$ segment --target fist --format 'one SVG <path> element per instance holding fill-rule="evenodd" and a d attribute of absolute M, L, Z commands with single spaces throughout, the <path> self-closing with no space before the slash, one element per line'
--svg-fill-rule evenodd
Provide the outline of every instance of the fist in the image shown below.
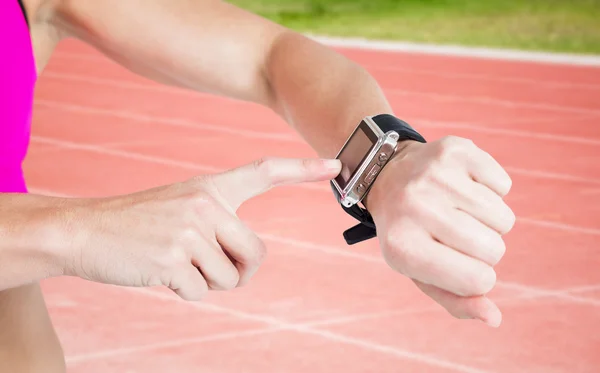
<path fill-rule="evenodd" d="M 284 159 L 265 159 L 221 174 L 202 176 L 183 182 L 128 195 L 94 200 L 73 200 L 69 208 L 73 217 L 70 231 L 74 232 L 65 270 L 66 274 L 77 276 L 93 281 L 124 286 L 167 286 L 186 300 L 200 300 L 208 290 L 227 290 L 246 284 L 258 269 L 265 256 L 265 244 L 236 215 L 237 208 L 245 201 L 278 185 L 314 181 L 328 180 L 337 176 L 341 168 L 339 161 Z"/>
<path fill-rule="evenodd" d="M 485 296 L 494 286 L 496 281 L 495 265 L 502 259 L 506 249 L 502 236 L 511 230 L 515 221 L 515 215 L 502 199 L 511 189 L 511 179 L 501 166 L 487 153 L 477 147 L 469 140 L 453 137 L 449 137 L 427 144 L 405 142 L 400 144 L 401 149 L 385 168 L 373 187 L 366 202 L 378 228 L 378 234 L 384 257 L 392 268 L 414 280 L 418 287 L 448 310 L 453 315 L 460 318 L 477 318 L 493 326 L 499 325 L 501 320 L 500 310 Z"/>

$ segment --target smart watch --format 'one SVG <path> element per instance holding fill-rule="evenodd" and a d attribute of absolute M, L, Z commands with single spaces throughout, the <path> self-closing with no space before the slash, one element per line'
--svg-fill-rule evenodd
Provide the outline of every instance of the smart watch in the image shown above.
<path fill-rule="evenodd" d="M 375 116 L 365 117 L 355 129 L 336 156 L 342 162 L 342 169 L 339 175 L 331 181 L 331 187 L 338 201 L 346 212 L 359 221 L 359 224 L 345 231 L 344 237 L 348 245 L 358 243 L 376 237 L 376 228 L 370 213 L 358 205 L 365 197 L 379 174 L 396 152 L 398 143 L 405 140 L 411 140 L 426 143 L 425 139 L 407 123 L 390 114 L 381 114 Z"/>

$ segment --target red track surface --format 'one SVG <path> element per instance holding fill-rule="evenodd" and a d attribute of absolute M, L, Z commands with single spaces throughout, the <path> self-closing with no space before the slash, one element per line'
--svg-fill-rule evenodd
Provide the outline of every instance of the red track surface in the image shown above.
<path fill-rule="evenodd" d="M 184 303 L 164 289 L 131 290 L 100 285 L 64 278 L 44 282 L 49 308 L 65 348 L 71 373 L 140 372 L 147 373 L 180 372 L 314 372 L 600 372 L 600 87 L 600 69 L 406 54 L 344 50 L 345 54 L 367 67 L 384 86 L 397 112 L 420 129 L 429 140 L 451 134 L 471 138 L 505 165 L 515 182 L 508 200 L 519 218 L 516 227 L 506 238 L 508 251 L 498 270 L 499 283 L 492 295 L 504 312 L 504 324 L 497 331 L 475 321 L 455 320 L 419 292 L 408 279 L 394 273 L 381 261 L 376 241 L 349 248 L 342 242 L 341 231 L 353 222 L 334 203 L 326 184 L 277 189 L 244 205 L 239 214 L 265 238 L 270 250 L 267 261 L 250 286 L 230 293 L 212 293 L 204 303 Z M 313 151 L 274 114 L 252 105 L 160 86 L 130 74 L 79 43 L 67 43 L 60 49 L 39 82 L 34 122 L 34 136 L 26 170 L 32 191 L 79 196 L 98 196 L 130 192 L 244 164 L 262 156 L 314 156 Z M 231 129 L 241 129 L 241 136 L 230 136 Z"/>

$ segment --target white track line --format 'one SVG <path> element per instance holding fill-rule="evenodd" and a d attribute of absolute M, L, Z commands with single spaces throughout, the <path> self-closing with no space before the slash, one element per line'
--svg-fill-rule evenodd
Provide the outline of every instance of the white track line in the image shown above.
<path fill-rule="evenodd" d="M 566 65 L 600 67 L 600 56 L 594 55 L 588 55 L 557 53 L 535 52 L 505 49 L 458 46 L 454 45 L 438 45 L 407 42 L 402 42 L 375 40 L 369 40 L 357 38 L 344 38 L 309 35 L 308 36 L 321 43 L 329 46 L 363 50 L 413 53 L 444 56 L 513 61 Z"/>
<path fill-rule="evenodd" d="M 224 333 L 209 335 L 203 337 L 189 338 L 151 344 L 92 352 L 92 353 L 79 354 L 66 357 L 66 361 L 69 366 L 73 366 L 82 363 L 95 360 L 104 359 L 133 354 L 160 350 L 170 348 L 186 346 L 196 344 L 235 339 L 278 332 L 284 329 L 277 327 L 262 327 L 262 328 L 243 331 Z"/>
<path fill-rule="evenodd" d="M 523 217 L 517 217 L 518 222 L 545 228 L 549 228 L 571 232 L 576 233 L 594 235 L 600 235 L 600 229 L 576 226 L 557 222 L 547 221 L 529 218 Z"/>
<path fill-rule="evenodd" d="M 31 140 L 35 142 L 51 145 L 66 149 L 78 150 L 130 159 L 176 167 L 180 168 L 189 169 L 200 172 L 213 173 L 217 173 L 223 171 L 217 167 L 199 165 L 195 163 L 171 160 L 166 158 L 152 156 L 115 149 L 106 148 L 99 146 L 87 144 L 74 143 L 65 141 L 52 139 L 38 136 L 32 136 Z"/>
<path fill-rule="evenodd" d="M 384 264 L 384 259 L 372 255 L 356 253 L 333 246 L 317 244 L 278 236 L 269 234 L 261 233 L 260 237 L 265 240 L 306 250 L 311 250 L 338 256 L 346 257 L 372 263 Z M 500 287 L 521 291 L 544 297 L 553 297 L 572 302 L 596 306 L 600 306 L 600 301 L 598 301 L 583 297 L 574 296 L 563 291 L 548 290 L 526 285 L 511 282 L 501 281 L 497 281 L 497 285 Z"/>
<path fill-rule="evenodd" d="M 206 127 L 202 124 L 174 119 L 169 119 L 166 123 L 155 117 L 140 116 L 137 114 L 132 114 L 125 112 L 113 115 L 114 111 L 105 111 L 101 109 L 91 109 L 91 111 L 85 108 L 70 105 L 60 106 L 66 110 L 78 112 L 82 111 L 90 114 L 118 116 L 133 120 L 138 120 L 135 118 L 142 118 L 139 120 L 160 124 L 191 127 L 193 128 L 204 129 L 211 131 L 220 132 L 219 127 L 207 125 Z M 587 177 L 528 169 L 524 169 L 516 167 L 504 166 L 505 170 L 512 174 L 535 178 L 566 181 L 573 182 L 596 185 L 600 185 L 600 180 Z M 47 150 L 55 150 L 61 146 L 71 148 L 79 148 L 87 145 L 83 144 L 70 143 L 54 139 L 38 137 L 39 142 L 48 141 L 58 141 L 54 144 L 47 144 L 52 146 Z M 253 132 L 249 134 L 243 131 L 236 134 L 242 137 L 265 139 L 266 137 L 259 136 L 262 132 Z M 295 142 L 301 143 L 301 141 L 283 136 L 278 141 Z M 180 167 L 189 168 L 184 162 L 178 162 Z M 48 103 L 44 101 L 40 105 L 45 105 Z M 320 189 L 329 191 L 328 187 Z M 192 169 L 198 170 L 198 167 L 192 167 Z M 315 189 L 311 185 L 309 189 Z M 87 150 L 82 148 L 80 150 Z"/>
<path fill-rule="evenodd" d="M 547 297 L 558 298 L 564 301 L 568 301 L 574 303 L 589 305 L 596 307 L 600 307 L 600 300 L 593 299 L 585 297 L 582 297 L 570 294 L 569 291 L 561 290 L 557 291 L 553 290 L 541 290 L 537 288 L 526 286 L 520 284 L 507 282 L 503 282 L 501 286 L 508 289 L 531 292 L 534 295 L 541 297 Z"/>
<path fill-rule="evenodd" d="M 391 346 L 379 344 L 365 340 L 327 331 L 309 327 L 301 324 L 288 323 L 268 315 L 255 314 L 237 310 L 213 304 L 198 302 L 188 302 L 189 305 L 207 311 L 222 314 L 226 314 L 239 319 L 260 322 L 275 327 L 297 332 L 298 333 L 317 336 L 326 339 L 349 345 L 357 346 L 366 350 L 373 351 L 396 357 L 396 358 L 410 360 L 433 366 L 440 367 L 456 371 L 468 373 L 481 373 L 488 372 L 476 368 L 461 364 L 456 363 L 430 355 L 415 352 Z M 124 288 L 130 291 L 134 291 L 145 294 L 157 298 L 169 300 L 174 300 L 172 296 L 147 289 L 129 288 Z"/>
<path fill-rule="evenodd" d="M 380 264 L 384 264 L 384 260 L 380 256 L 376 256 L 365 254 L 355 252 L 335 246 L 317 244 L 310 242 L 287 238 L 271 234 L 259 232 L 259 236 L 264 240 L 272 242 L 302 249 L 315 251 L 335 256 L 345 257 L 371 263 Z M 543 297 L 553 297 L 572 302 L 586 304 L 596 306 L 600 306 L 600 302 L 589 298 L 575 296 L 569 293 L 569 289 L 557 291 L 539 288 L 512 282 L 497 281 L 498 286 L 529 293 Z M 31 192 L 38 193 L 50 196 L 59 196 L 56 192 L 35 188 L 31 188 Z M 64 198 L 70 198 L 69 196 L 61 195 L 60 196 Z"/>
<path fill-rule="evenodd" d="M 400 67 L 395 65 L 383 66 L 385 65 L 366 64 L 362 63 L 361 65 L 370 71 L 387 71 L 415 75 L 424 75 L 442 78 L 479 80 L 506 83 L 512 83 L 530 85 L 538 87 L 543 86 L 551 87 L 554 89 L 572 89 L 595 90 L 600 90 L 600 83 L 596 84 L 573 83 L 566 81 L 553 81 L 534 79 L 522 77 L 505 77 L 501 75 L 488 75 L 481 73 L 474 73 L 454 72 L 441 70 L 432 70 Z"/>
<path fill-rule="evenodd" d="M 522 77 L 499 76 L 480 73 L 474 73 L 454 72 L 412 68 L 407 68 L 394 65 L 382 65 L 367 63 L 360 63 L 361 66 L 371 71 L 387 71 L 421 75 L 437 76 L 443 78 L 454 78 L 492 81 L 506 83 L 529 84 L 537 86 L 548 86 L 553 88 L 566 89 L 585 89 L 596 90 L 600 89 L 600 84 L 595 84 L 575 83 L 564 81 L 538 80 Z M 114 61 L 102 54 L 97 54 L 69 52 L 60 51 L 54 54 L 51 58 L 68 59 L 83 60 L 101 62 L 115 64 Z"/>
<path fill-rule="evenodd" d="M 385 94 L 393 94 L 405 96 L 419 96 L 435 100 L 446 102 L 456 102 L 458 101 L 471 102 L 488 105 L 500 106 L 512 108 L 518 108 L 520 107 L 541 110 L 580 114 L 592 114 L 596 115 L 600 114 L 600 109 L 581 108 L 568 106 L 561 106 L 549 104 L 542 104 L 506 100 L 489 97 L 479 96 L 469 96 L 445 94 L 430 92 L 409 91 L 398 89 L 384 89 Z"/>
<path fill-rule="evenodd" d="M 544 179 L 557 180 L 587 184 L 600 185 L 600 179 L 595 179 L 587 177 L 578 176 L 566 174 L 548 172 L 546 171 L 533 170 L 529 169 L 524 169 L 508 166 L 503 166 L 506 171 L 511 174 L 519 175 L 534 178 Z"/>
<path fill-rule="evenodd" d="M 284 133 L 271 133 L 240 128 L 231 128 L 224 125 L 216 125 L 203 123 L 182 119 L 167 117 L 162 117 L 140 114 L 134 112 L 109 110 L 105 109 L 64 103 L 48 100 L 39 99 L 34 102 L 36 107 L 43 107 L 49 109 L 65 111 L 99 116 L 100 115 L 109 116 L 138 122 L 159 123 L 171 126 L 198 129 L 212 131 L 218 133 L 234 135 L 263 140 L 270 140 L 301 143 L 296 134 Z"/>
<path fill-rule="evenodd" d="M 147 122 L 168 125 L 186 127 L 211 131 L 219 133 L 231 134 L 233 130 L 236 135 L 249 138 L 266 139 L 275 139 L 282 141 L 296 143 L 303 143 L 300 139 L 296 138 L 292 135 L 280 134 L 270 134 L 265 132 L 229 129 L 225 126 L 214 125 L 199 123 L 182 119 L 167 118 L 163 118 L 138 114 L 129 112 L 125 112 L 67 104 L 45 100 L 37 100 L 36 106 L 94 115 L 103 115 L 135 121 Z M 544 171 L 516 168 L 508 166 L 504 169 L 514 174 L 530 177 L 549 179 L 553 179 L 600 185 L 600 180 L 566 174 L 552 173 Z M 419 120 L 425 122 L 425 120 Z"/>
<path fill-rule="evenodd" d="M 67 363 L 71 366 L 81 363 L 96 360 L 153 351 L 161 350 L 169 348 L 187 346 L 217 341 L 237 339 L 244 337 L 272 334 L 290 329 L 279 327 L 263 327 L 255 329 L 209 335 L 201 337 L 172 340 L 158 343 L 149 344 L 105 350 L 88 353 L 73 355 L 66 358 Z M 384 317 L 395 316 L 418 313 L 429 310 L 424 308 L 417 308 L 404 311 L 384 312 L 327 319 L 318 321 L 298 324 L 306 327 L 329 326 Z"/>
<path fill-rule="evenodd" d="M 594 285 L 588 285 L 575 288 L 571 288 L 562 291 L 569 293 L 587 293 L 591 292 L 600 291 L 600 284 L 596 284 Z"/>
<path fill-rule="evenodd" d="M 75 143 L 59 140 L 37 136 L 32 136 L 30 141 L 44 144 L 51 145 L 68 149 L 78 150 L 119 157 L 176 167 L 207 173 L 218 173 L 226 170 L 210 166 L 202 165 L 195 163 L 178 161 L 166 158 L 151 156 L 138 153 L 121 150 L 106 148 L 101 146 L 95 145 Z M 518 222 L 548 228 L 556 229 L 574 233 L 596 235 L 600 235 L 600 229 L 574 226 L 555 222 L 551 222 L 529 218 L 517 218 Z M 294 184 L 287 186 L 290 188 L 308 189 L 312 191 L 325 191 L 330 192 L 330 190 L 318 184 Z"/>
<path fill-rule="evenodd" d="M 386 311 L 377 313 L 373 313 L 350 315 L 334 318 L 330 318 L 303 323 L 302 325 L 312 327 L 328 327 L 337 325 L 353 323 L 370 320 L 404 316 L 414 314 L 422 314 L 432 312 L 447 312 L 443 307 L 438 304 L 434 304 L 428 307 L 412 308 L 399 311 Z M 516 295 L 493 298 L 493 302 L 502 306 L 514 305 L 518 306 L 524 304 L 520 301 L 527 300 L 535 300 L 541 298 L 549 298 L 548 296 L 535 293 L 526 292 Z"/>
<path fill-rule="evenodd" d="M 138 122 L 156 123 L 179 127 L 202 129 L 219 133 L 230 134 L 251 138 L 299 143 L 305 144 L 301 138 L 294 133 L 271 133 L 264 131 L 257 131 L 240 128 L 233 128 L 222 125 L 209 124 L 178 118 L 153 116 L 128 111 L 124 111 L 85 106 L 43 99 L 35 100 L 35 106 L 53 110 L 57 110 L 94 115 L 110 116 Z M 466 129 L 473 132 L 519 137 L 558 142 L 571 143 L 596 146 L 600 144 L 600 139 L 594 139 L 548 133 L 499 128 L 491 128 L 469 123 L 442 122 L 416 118 L 413 122 L 424 127 L 440 128 L 445 129 L 451 128 L 460 129 Z"/>
<path fill-rule="evenodd" d="M 105 350 L 70 356 L 66 357 L 67 365 L 72 366 L 81 363 L 101 359 L 111 358 L 119 356 L 135 354 L 143 352 L 157 351 L 168 348 L 188 346 L 215 341 L 231 340 L 239 338 L 277 333 L 290 329 L 279 327 L 264 327 L 258 329 L 209 335 L 202 337 L 172 340 L 159 343 Z M 428 312 L 439 312 L 444 311 L 442 307 L 438 305 L 433 305 L 428 307 L 411 308 L 398 311 L 388 311 L 373 313 L 350 315 L 300 323 L 295 325 L 307 328 L 326 327 L 387 318 L 404 316 L 414 314 L 418 315 Z M 522 300 L 531 300 L 541 297 L 538 295 L 533 295 L 529 293 L 524 293 L 516 296 L 508 296 L 494 299 L 494 303 L 506 305 L 513 304 L 520 305 Z M 579 291 L 579 288 L 564 290 L 570 292 Z M 593 287 L 599 289 L 600 285 Z"/>
<path fill-rule="evenodd" d="M 413 96 L 419 96 L 431 99 L 443 101 L 460 101 L 507 107 L 519 107 L 550 111 L 561 112 L 587 114 L 600 114 L 600 109 L 592 109 L 563 106 L 548 104 L 506 100 L 480 96 L 469 96 L 446 94 L 442 94 L 431 92 L 408 91 L 386 87 L 382 87 L 384 91 L 387 95 Z M 71 74 L 49 72 L 42 75 L 42 79 L 52 79 L 74 81 L 97 85 L 117 87 L 125 89 L 132 89 L 177 94 L 200 97 L 200 95 L 216 98 L 217 96 L 195 91 L 167 86 L 135 83 L 119 81 L 108 78 L 97 78 Z"/>
<path fill-rule="evenodd" d="M 96 85 L 135 90 L 140 90 L 149 92 L 153 92 L 173 94 L 197 98 L 206 98 L 224 100 L 229 102 L 246 103 L 248 102 L 233 99 L 225 96 L 219 96 L 198 91 L 167 85 L 162 85 L 151 82 L 146 83 L 142 83 L 104 78 L 99 78 L 91 76 L 67 73 L 44 72 L 41 78 L 66 81 L 86 83 Z"/>
<path fill-rule="evenodd" d="M 386 311 L 375 313 L 360 314 L 350 315 L 333 318 L 329 318 L 303 323 L 304 326 L 315 327 L 323 326 L 328 327 L 336 325 L 352 323 L 369 320 L 403 316 L 413 314 L 421 314 L 429 312 L 447 312 L 439 304 L 434 304 L 430 306 L 415 308 L 411 308 L 398 311 Z M 543 298 L 551 298 L 554 296 L 538 292 L 537 294 L 527 291 L 517 295 L 499 297 L 493 299 L 494 303 L 505 306 L 513 305 L 520 306 L 524 303 L 520 302 L 526 300 L 528 301 Z M 593 285 L 584 287 L 559 290 L 566 295 L 575 292 L 584 292 L 600 290 L 600 285 Z M 579 300 L 574 301 L 579 303 Z"/>
<path fill-rule="evenodd" d="M 43 99 L 39 99 L 34 102 L 35 106 L 51 110 L 56 110 L 100 116 L 108 116 L 138 122 L 155 123 L 172 126 L 206 130 L 214 132 L 264 140 L 271 140 L 305 144 L 296 133 L 272 133 L 264 131 L 255 131 L 236 127 L 234 128 L 223 125 L 207 124 L 185 119 L 141 114 L 129 111 L 114 110 L 73 104 Z M 539 132 L 498 128 L 491 128 L 469 123 L 442 122 L 416 118 L 412 121 L 422 127 L 449 129 L 464 129 L 474 132 L 507 136 L 512 137 L 520 137 L 540 140 L 596 146 L 600 145 L 600 139 L 587 138 Z"/>
<path fill-rule="evenodd" d="M 598 139 L 571 136 L 567 135 L 558 135 L 547 133 L 519 130 L 483 127 L 470 124 L 447 122 L 440 122 L 421 120 L 417 120 L 413 121 L 420 126 L 425 127 L 440 128 L 445 129 L 449 128 L 458 129 L 465 129 L 474 132 L 509 136 L 552 141 L 559 142 L 572 143 L 586 145 L 600 146 L 600 138 Z"/>
<path fill-rule="evenodd" d="M 415 308 L 397 311 L 386 311 L 374 313 L 348 315 L 335 318 L 328 318 L 327 319 L 304 322 L 300 325 L 307 327 L 329 327 L 339 325 L 355 323 L 360 321 L 364 321 L 387 318 L 417 314 L 422 314 L 428 312 L 434 312 L 444 310 L 438 305 L 434 306 Z"/>

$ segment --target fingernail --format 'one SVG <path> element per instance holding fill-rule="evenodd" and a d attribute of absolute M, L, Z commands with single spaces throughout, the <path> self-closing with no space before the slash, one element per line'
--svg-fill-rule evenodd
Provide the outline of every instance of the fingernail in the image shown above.
<path fill-rule="evenodd" d="M 328 170 L 335 171 L 340 171 L 341 169 L 341 161 L 337 159 L 326 159 L 328 160 L 323 160 L 323 162 L 325 166 Z"/>
<path fill-rule="evenodd" d="M 502 321 L 502 315 L 500 311 L 497 306 L 490 302 L 488 305 L 487 310 L 478 318 L 483 322 L 492 327 L 497 328 L 499 327 Z"/>

